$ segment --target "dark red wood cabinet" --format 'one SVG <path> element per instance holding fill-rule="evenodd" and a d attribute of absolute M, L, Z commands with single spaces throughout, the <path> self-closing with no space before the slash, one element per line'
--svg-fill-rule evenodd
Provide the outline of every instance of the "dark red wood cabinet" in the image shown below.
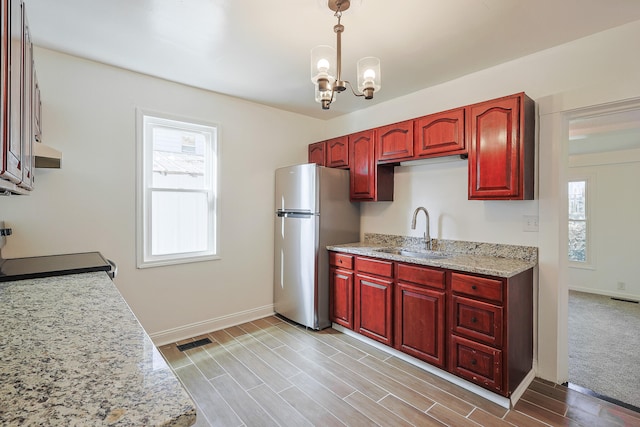
<path fill-rule="evenodd" d="M 361 257 L 356 257 L 355 262 L 356 273 L 354 291 L 354 331 L 387 345 L 392 346 L 393 332 L 392 304 L 393 292 L 393 262 Z"/>
<path fill-rule="evenodd" d="M 326 162 L 326 145 L 325 141 L 309 144 L 308 149 L 308 163 L 315 163 L 321 166 L 325 166 Z"/>
<path fill-rule="evenodd" d="M 34 177 L 34 142 L 41 139 L 41 122 L 39 91 L 35 78 L 35 71 L 33 59 L 33 47 L 24 2 L 20 0 L 0 0 L 0 33 L 1 37 L 0 56 L 0 189 L 16 193 L 24 194 L 33 189 Z"/>
<path fill-rule="evenodd" d="M 329 280 L 330 302 L 330 320 L 349 329 L 353 329 L 353 297 L 354 285 L 353 256 L 333 252 L 329 252 L 330 273 Z"/>
<path fill-rule="evenodd" d="M 534 195 L 535 115 L 534 102 L 523 93 L 513 95 L 468 106 L 469 115 L 468 126 L 469 142 L 468 199 L 473 200 L 532 200 Z"/>
<path fill-rule="evenodd" d="M 452 270 L 329 251 L 330 283 L 330 309 L 332 321 L 369 338 L 393 347 L 400 351 L 504 396 L 508 398 L 531 370 L 533 358 L 533 268 L 508 278 L 479 275 Z"/>
<path fill-rule="evenodd" d="M 23 46 L 23 4 L 21 0 L 0 0 L 1 8 L 0 12 L 2 49 L 0 53 L 1 61 L 1 81 L 0 130 L 2 162 L 0 166 L 0 177 L 11 182 L 18 184 L 22 181 L 22 153 L 24 145 L 22 131 L 22 103 L 23 75 L 24 69 L 22 60 Z"/>
<path fill-rule="evenodd" d="M 332 167 L 349 168 L 351 172 L 351 200 L 356 201 L 393 201 L 393 168 L 398 162 L 453 155 L 468 156 L 468 200 L 530 200 L 534 199 L 535 137 L 535 104 L 524 92 L 512 95 L 429 115 L 309 145 L 309 161 Z"/>
<path fill-rule="evenodd" d="M 394 306 L 394 348 L 441 368 L 445 368 L 446 360 L 445 346 L 446 328 L 445 305 L 446 299 L 445 286 L 446 280 L 444 271 L 432 268 L 398 263 L 397 268 L 397 283 L 395 287 Z"/>
<path fill-rule="evenodd" d="M 393 165 L 378 165 L 376 155 L 376 143 L 374 130 L 365 131 L 349 135 L 349 148 L 350 154 L 349 158 L 350 170 L 350 196 L 352 201 L 393 201 Z"/>
<path fill-rule="evenodd" d="M 450 331 L 449 346 L 449 371 L 454 374 L 508 397 L 520 383 L 532 368 L 533 351 L 533 270 L 529 269 L 510 278 L 497 278 L 457 272 L 451 272 L 451 301 L 448 307 Z"/>
<path fill-rule="evenodd" d="M 344 169 L 349 168 L 349 153 L 348 136 L 337 137 L 326 141 L 326 166 L 334 168 L 342 168 Z"/>
<path fill-rule="evenodd" d="M 376 129 L 377 146 L 378 154 L 377 158 L 378 162 L 394 161 L 394 162 L 411 159 L 414 154 L 414 143 L 413 120 L 403 122 L 385 126 Z"/>
<path fill-rule="evenodd" d="M 465 108 L 458 108 L 456 109 L 429 115 L 414 120 L 414 133 L 415 149 L 414 147 L 415 158 L 421 158 L 460 154 L 462 155 L 467 154 L 465 118 Z"/>

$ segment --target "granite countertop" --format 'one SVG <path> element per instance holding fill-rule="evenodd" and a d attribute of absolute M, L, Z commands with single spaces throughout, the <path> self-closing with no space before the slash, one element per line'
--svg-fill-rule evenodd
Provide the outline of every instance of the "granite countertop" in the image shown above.
<path fill-rule="evenodd" d="M 466 272 L 475 273 L 507 278 L 514 276 L 537 265 L 537 248 L 534 247 L 446 240 L 432 240 L 433 251 L 445 257 L 439 258 L 423 258 L 387 253 L 378 250 L 401 247 L 418 252 L 428 252 L 422 239 L 411 237 L 375 234 L 367 233 L 363 242 L 326 246 L 329 250 L 396 261 L 405 262 Z"/>
<path fill-rule="evenodd" d="M 196 422 L 195 405 L 133 314 L 113 283 L 104 271 L 0 283 L 0 408 L 0 425 L 149 426 L 189 426 Z"/>

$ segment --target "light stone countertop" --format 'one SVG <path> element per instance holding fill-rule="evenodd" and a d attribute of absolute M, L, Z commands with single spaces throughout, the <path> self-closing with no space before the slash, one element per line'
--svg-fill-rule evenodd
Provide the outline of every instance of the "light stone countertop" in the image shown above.
<path fill-rule="evenodd" d="M 434 251 L 445 256 L 444 258 L 423 258 L 380 252 L 380 249 L 401 247 L 418 252 L 427 252 L 423 240 L 418 238 L 401 236 L 374 234 L 365 234 L 364 242 L 327 246 L 328 250 L 397 261 L 467 272 L 508 278 L 534 267 L 537 265 L 537 248 L 533 247 L 472 242 L 433 239 L 432 243 Z"/>
<path fill-rule="evenodd" d="M 106 273 L 98 272 L 0 283 L 0 425 L 93 426 L 189 426 L 196 422 L 195 405 L 150 339 Z"/>

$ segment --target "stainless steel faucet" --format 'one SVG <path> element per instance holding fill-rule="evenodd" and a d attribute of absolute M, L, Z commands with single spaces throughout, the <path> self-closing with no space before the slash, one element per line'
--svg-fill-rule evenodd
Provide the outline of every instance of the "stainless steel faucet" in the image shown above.
<path fill-rule="evenodd" d="M 426 218 L 426 230 L 424 236 L 427 251 L 432 249 L 430 234 L 429 229 L 429 214 L 427 210 L 423 207 L 419 207 L 414 211 L 411 226 L 412 230 L 416 228 L 416 221 L 417 215 L 419 211 L 424 211 Z"/>

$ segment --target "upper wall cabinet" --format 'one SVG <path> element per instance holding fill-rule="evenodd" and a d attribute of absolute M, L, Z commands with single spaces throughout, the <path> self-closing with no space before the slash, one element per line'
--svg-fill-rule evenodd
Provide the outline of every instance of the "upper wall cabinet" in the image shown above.
<path fill-rule="evenodd" d="M 414 124 L 415 158 L 420 158 L 433 157 L 445 155 L 467 154 L 467 150 L 465 142 L 465 108 L 458 108 L 458 109 L 442 112 L 422 117 L 414 120 Z"/>
<path fill-rule="evenodd" d="M 332 167 L 348 168 L 351 172 L 351 199 L 355 201 L 393 201 L 393 167 L 400 162 L 453 155 L 468 156 L 468 199 L 473 200 L 530 200 L 534 198 L 535 138 L 535 103 L 523 93 L 513 95 L 429 115 L 309 145 L 309 161 Z M 345 160 L 345 151 L 350 154 Z"/>
<path fill-rule="evenodd" d="M 315 163 L 324 167 L 326 162 L 325 151 L 326 146 L 325 141 L 309 144 L 308 149 L 308 163 Z"/>
<path fill-rule="evenodd" d="M 381 127 L 376 129 L 378 156 L 378 161 L 382 162 L 389 161 L 398 161 L 410 159 L 414 156 L 414 143 L 413 120 L 403 122 Z"/>
<path fill-rule="evenodd" d="M 513 95 L 468 106 L 469 114 L 468 131 L 470 143 L 469 150 L 468 199 L 473 200 L 532 200 L 534 195 L 535 117 L 535 106 L 533 101 L 523 93 Z"/>
<path fill-rule="evenodd" d="M 326 166 L 334 168 L 349 168 L 349 151 L 348 136 L 342 136 L 342 137 L 331 139 L 326 141 Z"/>
<path fill-rule="evenodd" d="M 33 64 L 33 51 L 24 3 L 20 0 L 0 0 L 0 23 L 1 39 L 0 62 L 0 154 L 1 158 L 0 169 L 0 191 L 7 191 L 24 194 L 33 188 L 34 176 L 34 142 L 41 139 L 41 122 L 39 89 L 35 80 L 35 70 Z"/>
<path fill-rule="evenodd" d="M 375 130 L 368 130 L 354 134 L 349 135 L 350 163 L 350 196 L 352 201 L 393 201 L 393 165 L 378 165 L 376 155 Z"/>
<path fill-rule="evenodd" d="M 22 1 L 0 0 L 1 6 L 1 27 L 2 35 L 1 39 L 2 47 L 0 55 L 2 69 L 1 74 L 0 130 L 2 163 L 0 167 L 0 177 L 18 185 L 22 180 L 22 153 L 23 149 L 21 115 L 22 72 L 22 40 L 23 36 L 22 25 Z"/>

